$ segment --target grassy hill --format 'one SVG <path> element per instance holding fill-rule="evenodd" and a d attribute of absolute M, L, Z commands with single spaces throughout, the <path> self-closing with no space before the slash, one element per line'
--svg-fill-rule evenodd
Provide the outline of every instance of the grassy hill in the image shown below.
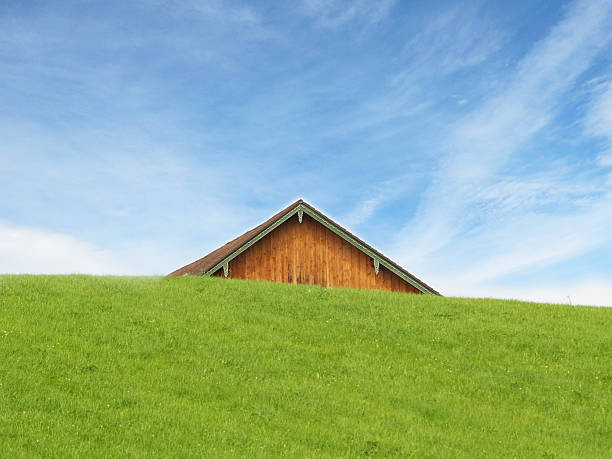
<path fill-rule="evenodd" d="M 0 276 L 0 453 L 9 456 L 198 456 L 436 456 L 609 456 L 612 446 L 612 309 L 533 304 L 510 301 L 462 299 L 249 282 L 207 278 L 121 278 L 74 276 Z"/>

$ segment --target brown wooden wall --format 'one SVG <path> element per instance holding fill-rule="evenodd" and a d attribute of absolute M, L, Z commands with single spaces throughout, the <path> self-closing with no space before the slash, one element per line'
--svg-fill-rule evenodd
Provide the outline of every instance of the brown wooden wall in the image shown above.
<path fill-rule="evenodd" d="M 381 265 L 377 276 L 375 272 L 372 258 L 368 256 L 304 213 L 301 225 L 296 214 L 230 262 L 228 277 L 244 279 L 274 281 L 278 282 L 315 284 L 328 287 L 343 287 L 387 290 L 414 293 L 420 293 L 417 289 Z M 214 273 L 214 276 L 223 276 L 223 268 Z"/>

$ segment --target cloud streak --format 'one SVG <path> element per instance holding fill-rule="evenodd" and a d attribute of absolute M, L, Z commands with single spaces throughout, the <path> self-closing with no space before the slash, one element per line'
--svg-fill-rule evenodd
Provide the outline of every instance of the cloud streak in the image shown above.
<path fill-rule="evenodd" d="M 385 19 L 398 0 L 382 0 L 378 2 L 370 2 L 366 0 L 347 0 L 349 1 L 337 0 L 326 1 L 320 0 L 304 0 L 302 5 L 304 13 L 311 17 L 315 18 L 319 26 L 332 29 L 340 27 L 350 22 L 357 21 L 368 26 L 374 25 Z"/>
<path fill-rule="evenodd" d="M 412 241 L 413 251 L 404 255 L 408 261 L 419 263 L 448 244 L 462 231 L 473 224 L 465 210 L 478 204 L 479 190 L 497 179 L 496 175 L 510 159 L 522 153 L 516 150 L 537 133 L 552 119 L 564 93 L 569 90 L 580 75 L 588 69 L 595 56 L 609 45 L 612 34 L 608 28 L 612 6 L 607 2 L 581 2 L 574 5 L 563 20 L 551 30 L 547 37 L 537 44 L 518 65 L 510 78 L 507 88 L 492 97 L 455 124 L 443 146 L 438 171 L 422 202 L 418 215 L 403 231 L 404 237 Z"/>
<path fill-rule="evenodd" d="M 604 167 L 612 167 L 612 87 L 611 76 L 596 84 L 593 94 L 584 122 L 586 134 L 592 136 L 602 138 L 604 145 L 598 157 L 600 164 Z"/>

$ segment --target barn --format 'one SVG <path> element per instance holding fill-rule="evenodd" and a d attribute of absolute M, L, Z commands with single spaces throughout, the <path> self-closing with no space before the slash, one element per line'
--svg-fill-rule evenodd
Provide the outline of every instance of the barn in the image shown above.
<path fill-rule="evenodd" d="M 240 279 L 260 280 L 299 284 L 313 284 L 329 287 L 339 287 L 386 290 L 399 292 L 440 295 L 437 291 L 345 229 L 303 200 L 298 200 L 261 224 L 203 257 L 169 274 L 169 276 L 197 275 L 226 277 Z"/>

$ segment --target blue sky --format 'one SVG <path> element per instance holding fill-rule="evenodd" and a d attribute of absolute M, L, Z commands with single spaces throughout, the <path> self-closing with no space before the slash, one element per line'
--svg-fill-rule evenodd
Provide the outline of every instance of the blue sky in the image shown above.
<path fill-rule="evenodd" d="M 0 272 L 147 274 L 165 274 L 232 239 L 298 198 L 303 198 L 447 295 L 488 296 L 581 304 L 612 305 L 612 0 L 591 0 L 568 2 L 467 2 L 337 1 L 256 2 L 179 0 L 26 2 L 6 0 L 0 3 L 0 213 Z"/>

